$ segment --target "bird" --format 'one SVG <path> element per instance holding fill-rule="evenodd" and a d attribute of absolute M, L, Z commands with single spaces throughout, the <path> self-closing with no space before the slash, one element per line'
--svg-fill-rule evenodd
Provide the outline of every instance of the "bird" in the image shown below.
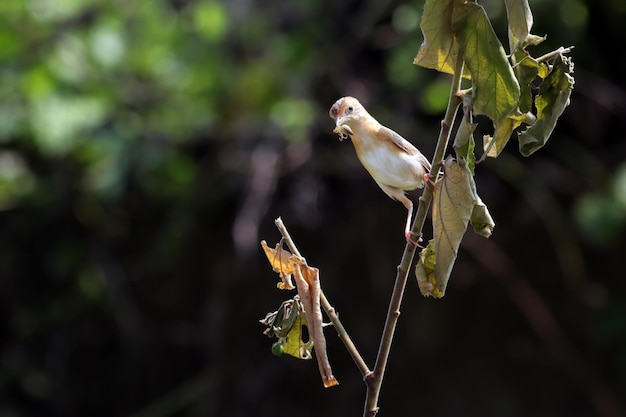
<path fill-rule="evenodd" d="M 362 104 L 354 97 L 347 96 L 339 99 L 333 104 L 329 111 L 329 116 L 336 121 L 336 126 L 333 132 L 339 134 L 341 140 L 350 137 L 359 160 L 377 184 L 389 197 L 402 203 L 408 212 L 404 233 L 407 242 L 414 243 L 410 229 L 413 210 L 413 203 L 404 192 L 424 187 L 431 169 L 431 165 L 424 155 L 413 145 L 396 132 L 378 122 L 374 117 L 370 115 Z"/>

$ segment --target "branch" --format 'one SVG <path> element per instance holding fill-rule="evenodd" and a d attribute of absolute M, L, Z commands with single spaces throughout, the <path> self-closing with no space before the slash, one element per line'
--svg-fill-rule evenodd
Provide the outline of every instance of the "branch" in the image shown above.
<path fill-rule="evenodd" d="M 400 314 L 400 308 L 408 276 L 409 269 L 412 263 L 417 245 L 407 243 L 400 264 L 397 269 L 397 273 L 392 295 L 390 302 L 373 374 L 364 376 L 367 387 L 367 392 L 364 413 L 364 417 L 374 417 L 378 411 L 378 400 L 383 378 L 389 355 L 397 321 Z M 445 151 L 449 142 L 450 134 L 458 108 L 462 101 L 459 92 L 461 84 L 464 63 L 461 52 L 459 52 L 449 98 L 448 106 L 441 127 L 433 159 L 430 180 L 435 181 L 440 172 Z M 421 236 L 424 223 L 433 195 L 432 186 L 426 186 L 420 199 L 412 229 L 413 236 Z"/>
<path fill-rule="evenodd" d="M 367 378 L 371 373 L 367 365 L 358 351 L 341 322 L 335 310 L 331 305 L 322 290 L 320 290 L 320 299 L 322 307 L 331 321 L 337 332 L 338 336 L 345 346 L 364 378 Z M 300 258 L 303 258 L 294 243 L 281 218 L 280 217 L 275 220 L 275 224 L 292 254 Z"/>

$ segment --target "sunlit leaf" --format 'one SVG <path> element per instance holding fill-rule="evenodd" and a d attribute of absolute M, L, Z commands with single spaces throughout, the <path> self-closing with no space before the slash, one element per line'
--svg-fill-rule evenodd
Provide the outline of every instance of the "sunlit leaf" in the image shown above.
<path fill-rule="evenodd" d="M 493 137 L 487 135 L 484 138 L 484 150 L 488 157 L 497 157 L 503 150 L 510 139 L 513 132 L 526 119 L 526 115 L 517 112 L 512 114 L 496 125 Z"/>
<path fill-rule="evenodd" d="M 284 353 L 297 358 L 308 360 L 312 359 L 312 355 L 311 352 L 313 348 L 314 342 L 311 338 L 307 343 L 303 339 L 303 327 L 306 327 L 307 323 L 305 314 L 301 311 L 296 317 L 289 331 L 282 344 L 283 350 Z"/>
<path fill-rule="evenodd" d="M 268 313 L 264 319 L 259 321 L 267 327 L 264 333 L 269 337 L 275 337 L 279 340 L 272 345 L 272 353 L 278 357 L 285 353 L 297 358 L 307 360 L 312 359 L 313 340 L 303 341 L 303 328 L 307 326 L 307 322 L 299 296 L 296 296 L 282 303 L 278 310 L 272 313 Z"/>
<path fill-rule="evenodd" d="M 510 51 L 512 52 L 524 42 L 529 35 L 533 24 L 533 16 L 527 0 L 505 0 L 505 4 L 507 12 L 508 20 L 509 37 Z"/>
<path fill-rule="evenodd" d="M 492 119 L 496 128 L 503 123 L 506 118 L 517 109 L 520 91 L 518 84 L 505 52 L 496 35 L 483 8 L 475 3 L 467 3 L 454 8 L 454 18 L 457 39 L 463 52 L 463 56 L 472 78 L 473 114 L 483 114 Z"/>
<path fill-rule="evenodd" d="M 423 42 L 419 49 L 418 53 L 415 57 L 413 63 L 420 66 L 452 74 L 454 71 L 456 60 L 458 56 L 458 44 L 455 40 L 452 19 L 453 11 L 457 4 L 462 4 L 463 2 L 459 0 L 427 0 L 424 7 L 424 11 L 420 25 L 424 38 Z"/>
<path fill-rule="evenodd" d="M 277 284 L 277 287 L 281 289 L 294 289 L 295 287 L 292 282 L 291 278 L 295 268 L 295 265 L 290 262 L 289 259 L 292 255 L 291 253 L 283 249 L 282 248 L 281 243 L 278 243 L 275 248 L 270 248 L 267 244 L 265 240 L 261 241 L 261 245 L 265 253 L 268 260 L 272 266 L 273 270 L 278 273 L 282 281 Z"/>
<path fill-rule="evenodd" d="M 529 156 L 537 150 L 544 146 L 556 125 L 558 119 L 564 110 L 569 104 L 570 95 L 574 85 L 573 70 L 573 65 L 570 59 L 563 55 L 559 55 L 555 61 L 552 70 L 540 87 L 539 94 L 535 99 L 535 105 L 537 109 L 537 120 L 534 125 L 519 134 L 519 144 L 520 152 L 525 156 Z"/>

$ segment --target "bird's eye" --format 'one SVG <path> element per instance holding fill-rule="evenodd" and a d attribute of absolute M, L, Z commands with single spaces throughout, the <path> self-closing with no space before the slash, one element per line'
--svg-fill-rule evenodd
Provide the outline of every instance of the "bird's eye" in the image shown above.
<path fill-rule="evenodd" d="M 354 109 L 353 106 L 348 106 L 346 110 L 347 115 L 348 114 L 352 113 Z"/>

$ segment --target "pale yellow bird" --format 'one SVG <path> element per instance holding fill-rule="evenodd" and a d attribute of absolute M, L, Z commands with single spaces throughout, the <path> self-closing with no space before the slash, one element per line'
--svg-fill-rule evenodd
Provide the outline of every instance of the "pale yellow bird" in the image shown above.
<path fill-rule="evenodd" d="M 336 101 L 330 109 L 329 114 L 336 122 L 334 132 L 339 134 L 342 139 L 349 136 L 354 146 L 358 158 L 380 188 L 390 197 L 403 203 L 408 212 L 405 228 L 405 238 L 412 243 L 410 228 L 413 211 L 413 202 L 405 195 L 405 191 L 412 190 L 423 187 L 431 167 L 430 163 L 417 148 L 394 131 L 380 124 L 375 118 L 371 116 L 355 97 L 343 97 Z"/>

